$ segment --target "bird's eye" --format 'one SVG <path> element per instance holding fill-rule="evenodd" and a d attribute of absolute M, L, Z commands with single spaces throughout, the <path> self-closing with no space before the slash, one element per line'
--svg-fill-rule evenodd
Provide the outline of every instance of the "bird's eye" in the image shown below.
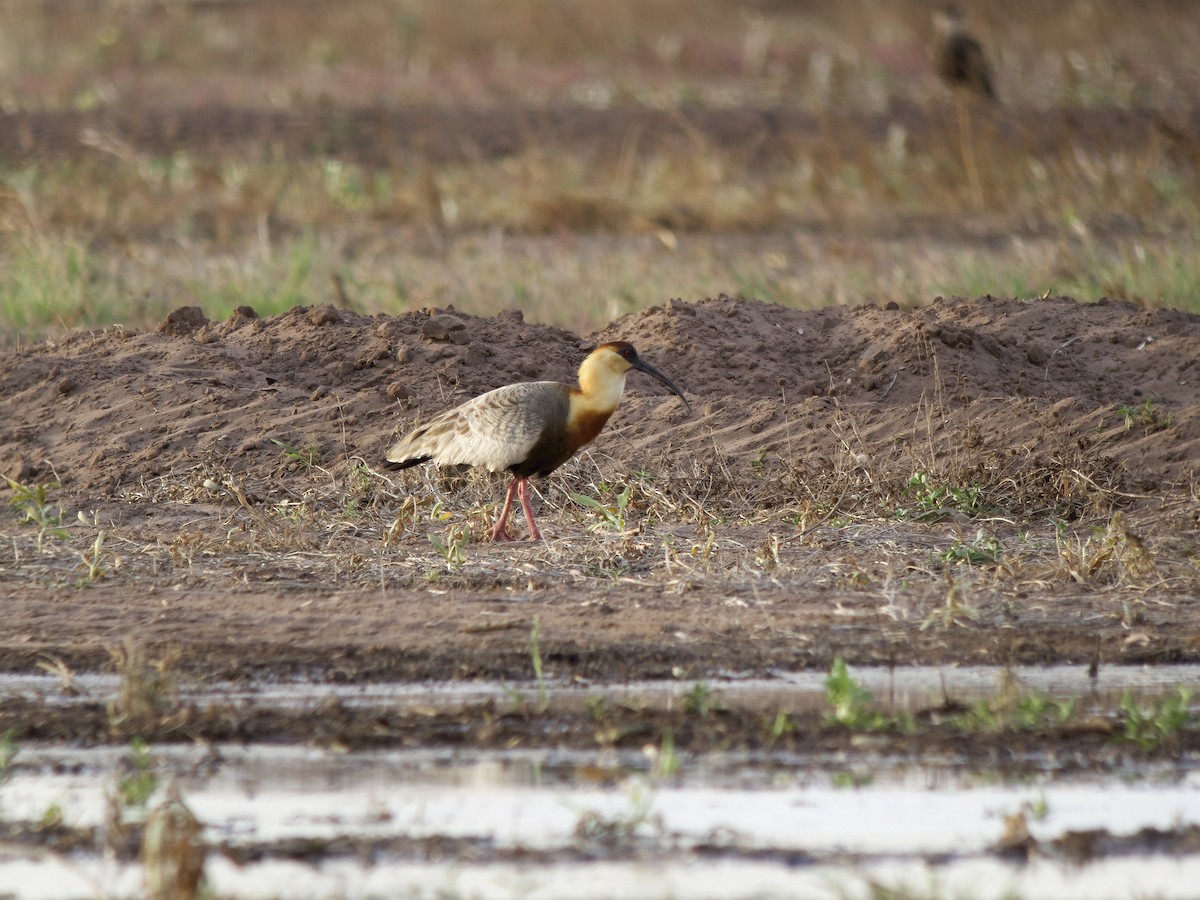
<path fill-rule="evenodd" d="M 632 360 L 636 358 L 636 352 L 631 346 L 630 348 L 626 348 L 621 351 L 621 355 L 628 360 Z"/>

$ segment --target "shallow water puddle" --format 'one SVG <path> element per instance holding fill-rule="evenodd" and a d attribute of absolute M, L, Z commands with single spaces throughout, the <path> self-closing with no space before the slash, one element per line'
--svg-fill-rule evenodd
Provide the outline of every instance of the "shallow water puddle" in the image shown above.
<path fill-rule="evenodd" d="M 1124 759 L 1116 776 L 1046 763 L 1012 781 L 994 769 L 971 769 L 952 757 L 902 758 L 861 749 L 823 753 L 756 751 L 683 754 L 678 772 L 655 779 L 654 741 L 646 750 L 385 750 L 353 752 L 279 745 L 163 744 L 150 749 L 158 786 L 151 808 L 173 782 L 205 828 L 206 876 L 214 895 L 236 897 L 462 896 L 467 897 L 870 897 L 873 883 L 919 896 L 1019 897 L 1192 897 L 1200 880 L 1200 759 L 1194 755 L 1145 765 Z M 0 894 L 22 898 L 137 897 L 144 891 L 142 867 L 127 853 L 105 853 L 109 799 L 131 767 L 127 746 L 92 748 L 23 744 L 0 789 L 0 819 L 24 837 L 0 846 Z M 329 698 L 365 707 L 459 708 L 485 700 L 512 701 L 513 686 L 493 684 L 409 685 L 288 684 L 180 686 L 181 699 L 317 710 Z M 1022 690 L 1057 696 L 1085 696 L 1099 708 L 1113 708 L 1126 689 L 1145 700 L 1200 682 L 1200 666 L 1168 666 L 1149 669 L 1104 669 L 1092 680 L 1082 668 L 1016 670 Z M 854 676 L 892 710 L 994 696 L 1005 677 L 996 669 L 856 669 Z M 824 673 L 751 680 L 713 680 L 707 685 L 728 703 L 771 710 L 825 706 Z M 594 695 L 664 706 L 682 703 L 691 682 L 550 687 L 551 707 L 582 709 Z M 75 702 L 52 677 L 10 676 L 0 679 L 0 696 L 44 697 L 48 705 Z M 56 851 L 28 837 L 49 817 L 81 836 L 70 851 Z M 120 686 L 114 677 L 79 676 L 74 686 L 91 702 L 111 697 Z M 535 697 L 536 684 L 515 688 Z"/>
<path fill-rule="evenodd" d="M 882 762 L 868 788 L 839 788 L 833 761 L 796 757 L 790 774 L 768 771 L 743 755 L 710 754 L 665 785 L 637 775 L 605 787 L 591 783 L 590 772 L 636 763 L 629 754 L 539 751 L 450 753 L 441 751 L 347 753 L 274 746 L 176 746 L 154 750 L 163 779 L 173 778 L 205 828 L 208 882 L 218 896 L 353 897 L 371 895 L 514 897 L 627 897 L 869 896 L 869 881 L 936 895 L 1052 897 L 1194 896 L 1200 865 L 1197 846 L 1167 855 L 1132 837 L 1145 829 L 1174 834 L 1200 828 L 1200 761 L 1127 772 L 1125 779 L 1042 777 L 1019 784 L 992 783 L 985 773 L 967 776 L 911 761 Z M 114 789 L 122 751 L 29 747 L 0 793 L 0 818 L 8 822 L 38 822 L 55 806 L 67 826 L 96 829 L 96 853 L 31 855 L 12 844 L 0 858 L 0 887 L 17 897 L 137 896 L 142 889 L 140 866 L 101 854 L 106 795 Z M 996 852 L 1013 816 L 1022 816 L 1032 838 L 1047 848 L 1070 833 L 1101 830 L 1130 846 L 1083 863 L 1035 855 L 1028 863 L 1005 862 Z"/>

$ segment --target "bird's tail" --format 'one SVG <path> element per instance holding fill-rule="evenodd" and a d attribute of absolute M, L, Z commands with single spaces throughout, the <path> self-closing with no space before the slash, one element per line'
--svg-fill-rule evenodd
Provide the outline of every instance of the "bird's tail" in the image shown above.
<path fill-rule="evenodd" d="M 431 460 L 433 456 L 419 456 L 401 460 L 392 459 L 389 453 L 389 457 L 384 461 L 384 467 L 390 470 L 400 470 L 415 466 Z"/>

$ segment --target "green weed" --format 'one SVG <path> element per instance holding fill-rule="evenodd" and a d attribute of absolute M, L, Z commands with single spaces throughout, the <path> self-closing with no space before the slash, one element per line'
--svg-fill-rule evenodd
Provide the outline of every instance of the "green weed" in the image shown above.
<path fill-rule="evenodd" d="M 131 740 L 132 764 L 132 771 L 119 780 L 118 787 L 118 795 L 123 808 L 144 808 L 158 786 L 158 777 L 154 770 L 154 764 L 151 752 L 145 741 L 138 736 Z"/>
<path fill-rule="evenodd" d="M 832 786 L 836 788 L 848 789 L 855 789 L 868 786 L 873 783 L 874 775 L 871 771 L 846 770 L 832 774 L 831 780 Z"/>
<path fill-rule="evenodd" d="M 226 319 L 235 308 L 248 304 L 261 316 L 270 316 L 301 305 L 311 304 L 329 281 L 329 274 L 338 263 L 336 256 L 328 255 L 313 229 L 305 229 L 301 234 L 277 245 L 259 248 L 251 260 L 216 260 L 201 279 L 184 279 L 187 291 L 207 313 L 217 319 Z"/>
<path fill-rule="evenodd" d="M 796 728 L 795 724 L 789 715 L 780 709 L 768 727 L 768 731 L 771 737 L 772 741 L 778 740 L 787 735 L 793 734 Z"/>
<path fill-rule="evenodd" d="M 600 516 L 600 521 L 590 526 L 593 531 L 604 529 L 620 532 L 626 531 L 627 513 L 632 491 L 632 482 L 617 495 L 613 504 L 604 504 L 591 497 L 577 493 L 569 493 L 570 499 L 581 506 L 595 511 Z"/>
<path fill-rule="evenodd" d="M 11 728 L 0 734 L 0 785 L 8 780 L 11 775 L 10 766 L 17 753 L 17 746 L 13 736 L 13 730 Z"/>
<path fill-rule="evenodd" d="M 608 717 L 609 710 L 607 698 L 602 695 L 592 695 L 587 698 L 586 705 L 586 709 L 589 720 L 596 723 L 601 722 Z"/>
<path fill-rule="evenodd" d="M 726 706 L 706 682 L 696 682 L 684 698 L 684 709 L 688 714 L 704 718 L 715 712 L 720 712 L 726 710 Z"/>
<path fill-rule="evenodd" d="M 544 676 L 543 665 L 539 644 L 540 630 L 540 617 L 535 616 L 528 640 L 527 646 L 535 676 L 538 690 L 538 713 L 544 713 L 549 706 L 548 692 Z"/>
<path fill-rule="evenodd" d="M 289 443 L 272 438 L 271 442 L 280 448 L 281 454 L 287 458 L 292 460 L 304 468 L 314 467 L 320 464 L 322 460 L 322 454 L 320 449 L 314 445 L 309 445 L 299 448 Z"/>
<path fill-rule="evenodd" d="M 680 757 L 676 749 L 672 730 L 666 728 L 662 735 L 659 748 L 654 757 L 654 765 L 652 773 L 652 778 L 656 783 L 668 780 L 678 774 L 682 764 Z"/>
<path fill-rule="evenodd" d="M 1156 431 L 1170 427 L 1173 422 L 1173 415 L 1163 413 L 1155 407 L 1153 399 L 1148 397 L 1142 404 L 1136 406 L 1124 405 L 1117 408 L 1116 412 L 1123 417 L 1125 431 L 1130 431 L 1136 426 L 1149 431 Z"/>
<path fill-rule="evenodd" d="M 828 703 L 833 706 L 833 714 L 826 719 L 830 724 L 837 724 L 856 731 L 879 731 L 892 725 L 892 718 L 875 709 L 873 696 L 861 683 L 851 675 L 843 659 L 837 656 L 834 661 L 830 673 L 825 679 L 826 697 Z"/>
<path fill-rule="evenodd" d="M 1038 694 L 1024 694 L 1013 700 L 1002 695 L 1000 697 L 976 702 L 966 712 L 951 719 L 951 725 L 966 733 L 1020 730 L 1028 731 L 1059 727 L 1068 721 L 1074 713 L 1077 703 L 1077 698 L 1058 700 Z"/>
<path fill-rule="evenodd" d="M 902 518 L 910 517 L 921 521 L 938 521 L 956 512 L 970 516 L 975 516 L 985 512 L 982 487 L 975 485 L 964 487 L 936 483 L 927 473 L 915 472 L 906 483 L 905 492 L 915 505 L 915 512 L 904 509 L 897 510 L 897 517 Z"/>
<path fill-rule="evenodd" d="M 38 821 L 38 827 L 43 830 L 58 828 L 64 823 L 64 811 L 62 806 L 58 801 L 48 804 Z"/>
<path fill-rule="evenodd" d="M 1193 722 L 1189 709 L 1192 693 L 1189 689 L 1180 687 L 1174 695 L 1158 701 L 1148 708 L 1142 707 L 1135 701 L 1131 692 L 1127 690 L 1122 696 L 1120 707 L 1124 728 L 1120 736 L 1122 740 L 1133 743 L 1143 750 L 1150 751 L 1173 743 L 1181 730 L 1191 727 Z"/>
<path fill-rule="evenodd" d="M 993 565 L 1000 561 L 1003 546 L 997 538 L 986 536 L 981 529 L 976 535 L 975 539 L 969 543 L 959 540 L 939 556 L 941 560 L 950 564 L 985 565 Z"/>
<path fill-rule="evenodd" d="M 448 566 L 455 567 L 463 564 L 466 560 L 465 548 L 470 541 L 470 531 L 465 525 L 452 525 L 443 537 L 431 532 L 427 535 L 428 539 L 433 546 L 442 556 Z"/>
<path fill-rule="evenodd" d="M 16 511 L 23 522 L 32 523 L 37 529 L 37 547 L 39 552 L 43 549 L 45 538 L 50 537 L 65 539 L 70 534 L 62 525 L 64 512 L 61 507 L 51 504 L 49 496 L 50 491 L 60 486 L 56 483 L 40 483 L 31 487 L 6 477 L 7 484 L 14 493 L 9 503 Z"/>
<path fill-rule="evenodd" d="M 761 478 L 764 473 L 767 448 L 761 448 L 756 455 L 749 460 L 749 465 L 752 475 L 756 478 Z M 757 296 L 753 294 L 746 294 L 742 296 Z"/>
<path fill-rule="evenodd" d="M 114 553 L 104 550 L 107 537 L 106 531 L 99 528 L 98 514 L 93 513 L 93 520 L 89 523 L 81 511 L 76 515 L 81 524 L 88 525 L 97 529 L 91 546 L 85 551 L 79 554 L 81 562 L 87 571 L 84 580 L 88 583 L 92 583 L 106 576 L 109 570 L 105 568 L 106 562 L 111 564 L 111 569 L 118 569 L 121 565 L 121 558 Z"/>

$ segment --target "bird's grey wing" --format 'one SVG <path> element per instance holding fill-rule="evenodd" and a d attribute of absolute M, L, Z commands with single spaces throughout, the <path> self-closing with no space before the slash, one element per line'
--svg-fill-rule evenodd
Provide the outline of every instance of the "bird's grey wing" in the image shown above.
<path fill-rule="evenodd" d="M 565 387 L 552 382 L 530 382 L 505 386 L 479 396 L 437 417 L 408 436 L 389 451 L 388 458 L 394 461 L 416 457 L 432 458 L 439 465 L 467 464 L 487 467 L 490 471 L 500 471 L 525 459 L 544 431 L 561 402 L 558 397 Z"/>

